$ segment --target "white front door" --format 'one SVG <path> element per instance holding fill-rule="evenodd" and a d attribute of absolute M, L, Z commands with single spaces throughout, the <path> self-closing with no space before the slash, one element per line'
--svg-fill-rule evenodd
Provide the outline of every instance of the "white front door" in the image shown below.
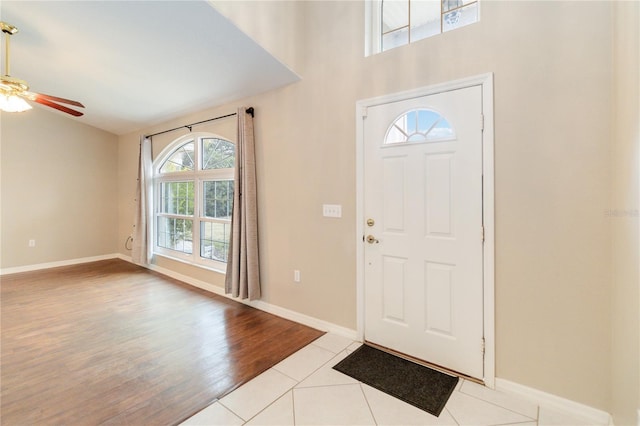
<path fill-rule="evenodd" d="M 368 107 L 364 121 L 364 262 L 364 337 L 368 341 L 476 378 L 483 378 L 483 272 L 482 169 L 482 86 L 471 87 Z"/>

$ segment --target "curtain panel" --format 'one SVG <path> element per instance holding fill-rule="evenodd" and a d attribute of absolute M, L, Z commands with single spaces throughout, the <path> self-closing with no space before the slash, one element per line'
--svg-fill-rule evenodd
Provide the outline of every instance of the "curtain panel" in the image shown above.
<path fill-rule="evenodd" d="M 259 299 L 261 295 L 258 244 L 257 196 L 256 177 L 255 148 L 253 125 L 253 115 L 246 112 L 246 108 L 242 107 L 237 110 L 238 128 L 236 150 L 235 185 L 231 236 L 225 281 L 225 292 L 235 297 L 252 300 Z"/>
<path fill-rule="evenodd" d="M 138 171 L 138 177 L 136 191 L 136 213 L 134 221 L 134 226 L 132 252 L 132 259 L 135 264 L 146 265 L 150 263 L 152 254 L 151 239 L 151 226 L 153 222 L 152 195 L 152 158 L 151 139 L 142 136 L 140 142 L 140 149 Z"/>

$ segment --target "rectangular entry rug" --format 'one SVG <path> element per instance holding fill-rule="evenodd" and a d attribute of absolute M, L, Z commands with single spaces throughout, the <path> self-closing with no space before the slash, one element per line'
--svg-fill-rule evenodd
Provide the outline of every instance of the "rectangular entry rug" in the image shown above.
<path fill-rule="evenodd" d="M 385 352 L 367 345 L 363 345 L 332 368 L 351 377 L 434 415 L 439 416 L 458 382 L 458 377 L 451 376 Z"/>

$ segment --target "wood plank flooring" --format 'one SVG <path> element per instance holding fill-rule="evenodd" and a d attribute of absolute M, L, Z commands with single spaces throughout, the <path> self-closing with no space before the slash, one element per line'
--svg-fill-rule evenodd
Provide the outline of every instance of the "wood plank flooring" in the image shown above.
<path fill-rule="evenodd" d="M 195 288 L 123 261 L 116 259 L 73 266 L 4 276 L 1 280 L 1 400 L 0 421 L 4 426 L 29 424 L 88 425 L 103 424 L 162 425 L 177 424 L 322 335 L 321 332 Z"/>

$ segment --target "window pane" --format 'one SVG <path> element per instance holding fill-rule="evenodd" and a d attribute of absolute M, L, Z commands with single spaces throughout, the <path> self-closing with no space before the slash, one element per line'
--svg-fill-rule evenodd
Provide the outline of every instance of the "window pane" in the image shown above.
<path fill-rule="evenodd" d="M 443 32 L 462 27 L 474 23 L 478 21 L 478 3 L 476 2 L 454 11 L 443 14 Z"/>
<path fill-rule="evenodd" d="M 157 246 L 189 254 L 192 254 L 193 237 L 192 228 L 193 224 L 193 220 L 172 218 L 159 216 L 157 222 Z"/>
<path fill-rule="evenodd" d="M 184 182 L 162 182 L 160 190 L 161 196 L 160 204 L 162 213 L 181 215 L 188 215 L 190 216 L 194 214 L 194 181 L 186 181 Z"/>
<path fill-rule="evenodd" d="M 228 252 L 231 227 L 230 223 L 206 222 L 201 222 L 200 233 L 200 256 L 205 258 L 227 263 Z"/>
<path fill-rule="evenodd" d="M 439 118 L 441 118 L 439 114 L 433 111 L 429 110 L 419 110 L 418 115 L 419 122 L 418 127 L 419 131 L 423 133 L 427 133 L 434 125 Z"/>
<path fill-rule="evenodd" d="M 371 17 L 373 24 L 373 28 L 378 28 L 377 34 L 371 35 L 377 39 L 371 41 L 372 49 L 384 51 L 401 46 L 479 21 L 479 0 L 378 0 L 373 2 L 380 6 L 372 8 Z"/>
<path fill-rule="evenodd" d="M 412 0 L 410 4 L 411 10 L 411 40 L 412 42 L 438 34 L 441 32 L 440 20 L 441 18 L 441 11 L 440 0 Z"/>
<path fill-rule="evenodd" d="M 387 131 L 384 142 L 384 144 L 390 144 L 410 142 L 422 142 L 435 140 L 450 139 L 455 137 L 454 131 L 451 125 L 446 119 L 436 112 L 428 109 L 417 109 L 408 112 L 397 118 Z"/>
<path fill-rule="evenodd" d="M 234 180 L 219 180 L 215 181 L 205 181 L 203 184 L 203 206 L 204 204 L 203 216 L 211 218 L 226 219 L 231 219 L 233 203 L 234 184 Z"/>
<path fill-rule="evenodd" d="M 427 135 L 427 139 L 431 140 L 436 139 L 450 139 L 454 137 L 454 133 L 452 128 L 449 122 L 445 118 L 440 118 L 438 122 L 432 128 Z"/>
<path fill-rule="evenodd" d="M 383 34 L 409 25 L 409 0 L 382 0 L 382 32 Z"/>
<path fill-rule="evenodd" d="M 160 169 L 160 173 L 165 173 L 187 171 L 194 170 L 195 163 L 194 160 L 194 152 L 195 146 L 193 140 L 176 149 L 174 152 L 163 164 Z"/>
<path fill-rule="evenodd" d="M 409 43 L 408 33 L 408 26 L 399 30 L 384 34 L 382 38 L 382 50 L 384 51 L 400 46 L 405 45 Z"/>
<path fill-rule="evenodd" d="M 218 138 L 202 138 L 202 170 L 227 168 L 231 168 L 235 167 L 235 144 L 229 142 Z"/>

